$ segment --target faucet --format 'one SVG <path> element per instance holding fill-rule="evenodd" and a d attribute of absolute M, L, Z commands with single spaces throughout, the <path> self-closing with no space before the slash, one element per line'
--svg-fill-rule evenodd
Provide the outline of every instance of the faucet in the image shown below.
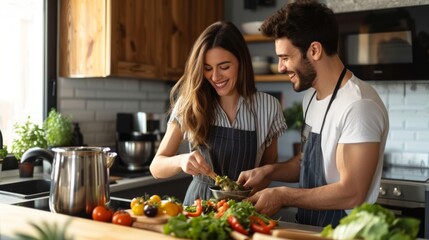
<path fill-rule="evenodd" d="M 39 147 L 34 147 L 29 149 L 25 152 L 24 153 L 21 158 L 21 163 L 28 162 L 33 162 L 37 159 L 43 158 L 52 164 L 53 158 L 54 158 L 54 154 L 50 151 Z"/>

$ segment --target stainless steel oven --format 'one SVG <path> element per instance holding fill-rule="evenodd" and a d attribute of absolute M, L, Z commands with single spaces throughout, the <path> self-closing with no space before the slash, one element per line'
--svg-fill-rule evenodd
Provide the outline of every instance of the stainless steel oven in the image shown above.
<path fill-rule="evenodd" d="M 384 168 L 380 188 L 379 196 L 377 203 L 381 204 L 384 207 L 393 211 L 397 216 L 418 218 L 421 222 L 418 238 L 429 238 L 429 168 L 421 167 L 400 166 L 388 165 Z"/>

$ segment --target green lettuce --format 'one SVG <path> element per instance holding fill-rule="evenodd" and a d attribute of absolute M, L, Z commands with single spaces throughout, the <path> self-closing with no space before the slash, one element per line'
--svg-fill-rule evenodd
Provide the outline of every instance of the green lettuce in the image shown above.
<path fill-rule="evenodd" d="M 340 224 L 335 229 L 330 225 L 326 226 L 321 233 L 321 236 L 336 239 L 361 239 L 370 240 L 415 239 L 419 230 L 420 222 L 418 219 L 405 217 L 395 218 L 395 215 L 389 210 L 377 204 L 364 203 L 360 206 L 353 209 L 349 215 L 340 220 Z"/>

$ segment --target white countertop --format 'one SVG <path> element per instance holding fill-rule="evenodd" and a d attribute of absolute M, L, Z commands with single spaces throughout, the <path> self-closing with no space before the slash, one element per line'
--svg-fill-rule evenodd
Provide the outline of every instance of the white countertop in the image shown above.
<path fill-rule="evenodd" d="M 110 185 L 110 193 L 141 187 L 174 180 L 186 177 L 189 175 L 182 173 L 170 178 L 164 179 L 156 179 L 151 176 L 152 175 L 139 177 L 129 178 L 124 178 L 115 180 L 116 183 Z M 6 171 L 2 171 L 0 178 L 0 185 L 10 183 L 22 181 L 27 181 L 33 179 L 50 179 L 50 174 L 44 174 L 40 172 L 36 173 L 35 171 L 33 178 L 22 178 L 18 176 L 18 170 L 10 170 Z M 33 200 L 38 198 L 26 199 L 22 198 L 8 195 L 4 194 L 0 194 L 0 203 L 11 204 Z"/>

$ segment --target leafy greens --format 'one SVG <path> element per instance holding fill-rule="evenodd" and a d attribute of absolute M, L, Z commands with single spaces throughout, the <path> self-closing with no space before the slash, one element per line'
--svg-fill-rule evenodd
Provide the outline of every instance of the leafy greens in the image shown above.
<path fill-rule="evenodd" d="M 418 233 L 420 222 L 418 219 L 406 217 L 401 217 L 395 218 L 393 212 L 377 204 L 364 203 L 360 206 L 353 209 L 349 215 L 340 220 L 340 224 L 335 229 L 330 225 L 326 226 L 323 230 L 321 234 L 323 237 L 327 237 L 335 239 L 356 239 L 375 240 L 400 239 L 402 240 L 415 239 Z"/>

